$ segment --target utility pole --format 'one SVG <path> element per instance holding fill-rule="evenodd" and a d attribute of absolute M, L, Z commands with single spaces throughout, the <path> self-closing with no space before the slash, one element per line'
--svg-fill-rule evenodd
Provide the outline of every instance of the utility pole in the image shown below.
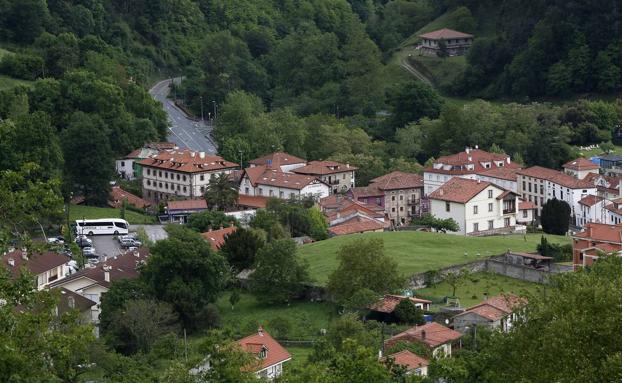
<path fill-rule="evenodd" d="M 204 119 L 203 106 L 203 98 L 204 97 L 200 96 L 201 110 L 201 119 L 202 123 L 204 123 Z"/>
<path fill-rule="evenodd" d="M 215 100 L 212 100 L 213 106 L 214 119 L 218 118 L 217 117 L 216 102 Z"/>

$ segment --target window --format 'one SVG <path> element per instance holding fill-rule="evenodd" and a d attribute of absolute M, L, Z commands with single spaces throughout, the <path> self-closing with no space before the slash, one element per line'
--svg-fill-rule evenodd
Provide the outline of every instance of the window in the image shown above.
<path fill-rule="evenodd" d="M 162 175 L 162 171 L 158 171 L 158 176 L 161 177 Z"/>
<path fill-rule="evenodd" d="M 540 188 L 540 194 L 544 194 L 544 187 L 541 183 Z"/>
<path fill-rule="evenodd" d="M 473 207 L 473 214 L 478 214 L 478 207 L 479 206 L 475 205 Z"/>
<path fill-rule="evenodd" d="M 168 178 L 168 172 L 164 172 L 164 176 L 167 180 Z"/>
<path fill-rule="evenodd" d="M 125 166 L 125 162 L 123 161 L 121 161 L 121 166 L 124 167 Z"/>
<path fill-rule="evenodd" d="M 169 188 L 169 184 L 165 182 L 164 185 L 166 190 L 167 189 Z"/>
<path fill-rule="evenodd" d="M 263 195 L 263 189 L 261 188 L 258 189 L 259 195 Z"/>
<path fill-rule="evenodd" d="M 509 227 L 510 225 L 510 219 L 511 218 L 508 217 L 504 218 L 504 225 L 505 227 Z"/>
<path fill-rule="evenodd" d="M 162 182 L 159 182 L 158 186 L 161 188 L 162 188 Z"/>
<path fill-rule="evenodd" d="M 488 206 L 488 212 L 492 212 L 493 210 L 493 203 L 489 203 Z"/>
<path fill-rule="evenodd" d="M 279 198 L 283 199 L 284 197 L 284 193 L 285 192 L 281 191 L 279 193 Z"/>
<path fill-rule="evenodd" d="M 532 184 L 530 183 L 528 183 L 528 191 L 531 192 L 532 192 Z"/>
<path fill-rule="evenodd" d="M 543 199 L 543 197 L 540 197 L 540 205 L 543 205 L 544 204 Z"/>
<path fill-rule="evenodd" d="M 488 190 L 488 198 L 493 198 L 493 190 Z"/>
<path fill-rule="evenodd" d="M 187 192 L 187 188 L 185 185 L 183 188 L 184 193 L 185 192 Z"/>
<path fill-rule="evenodd" d="M 200 181 L 204 181 L 205 178 L 204 175 L 200 175 Z"/>
<path fill-rule="evenodd" d="M 376 198 L 376 203 L 377 205 L 381 205 L 381 198 L 377 197 Z"/>
<path fill-rule="evenodd" d="M 269 196 L 272 197 L 274 196 L 274 191 L 273 190 L 269 190 Z"/>
<path fill-rule="evenodd" d="M 493 230 L 494 228 L 494 220 L 489 220 L 488 223 L 488 230 Z"/>
<path fill-rule="evenodd" d="M 205 187 L 203 186 L 202 185 L 200 189 L 202 194 L 205 192 Z"/>
<path fill-rule="evenodd" d="M 180 179 L 180 175 L 178 174 L 177 173 L 176 177 L 179 182 Z"/>
<path fill-rule="evenodd" d="M 400 196 L 400 201 L 403 201 L 403 197 L 405 196 L 401 195 Z"/>
<path fill-rule="evenodd" d="M 245 194 L 248 195 L 249 193 L 249 187 L 246 187 L 245 190 Z"/>
<path fill-rule="evenodd" d="M 528 210 L 523 210 L 522 214 L 523 218 L 527 218 L 528 216 Z"/>
<path fill-rule="evenodd" d="M 184 174 L 183 179 L 183 181 L 186 181 L 187 178 Z"/>
<path fill-rule="evenodd" d="M 396 210 L 394 206 L 392 209 L 392 212 L 395 212 Z"/>
<path fill-rule="evenodd" d="M 147 175 L 150 175 L 151 174 L 151 170 L 149 169 L 147 169 Z"/>
<path fill-rule="evenodd" d="M 478 230 L 479 232 L 479 223 L 473 223 L 473 231 L 477 232 Z"/>
<path fill-rule="evenodd" d="M 149 187 L 151 185 L 151 181 L 149 180 L 147 180 L 146 183 Z"/>
<path fill-rule="evenodd" d="M 524 180 L 522 183 L 522 189 L 525 190 L 526 190 L 526 183 Z"/>
<path fill-rule="evenodd" d="M 391 199 L 393 201 L 395 201 L 395 196 L 392 196 Z"/>
<path fill-rule="evenodd" d="M 450 202 L 446 202 L 445 204 L 445 208 L 446 212 L 450 212 Z"/>
<path fill-rule="evenodd" d="M 346 179 L 346 175 L 345 172 L 342 176 L 342 179 L 345 180 Z"/>
<path fill-rule="evenodd" d="M 291 192 L 293 193 L 290 193 L 290 198 L 293 199 L 295 198 L 295 193 Z"/>
<path fill-rule="evenodd" d="M 400 207 L 400 212 L 403 212 L 404 210 L 403 206 Z"/>

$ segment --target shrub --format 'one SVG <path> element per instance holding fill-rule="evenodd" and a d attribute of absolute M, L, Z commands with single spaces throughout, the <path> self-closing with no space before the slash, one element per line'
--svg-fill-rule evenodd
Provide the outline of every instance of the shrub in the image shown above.
<path fill-rule="evenodd" d="M 408 299 L 402 299 L 395 308 L 393 312 L 394 316 L 401 322 L 403 323 L 421 325 L 425 323 L 422 310 L 416 307 L 412 301 Z"/>

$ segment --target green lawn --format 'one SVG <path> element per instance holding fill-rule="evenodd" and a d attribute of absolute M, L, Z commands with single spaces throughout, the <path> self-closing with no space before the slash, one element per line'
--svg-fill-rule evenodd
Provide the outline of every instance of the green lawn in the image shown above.
<path fill-rule="evenodd" d="M 542 285 L 537 284 L 495 274 L 489 273 L 475 273 L 462 284 L 457 287 L 456 294 L 462 307 L 470 307 L 486 299 L 485 292 L 490 297 L 504 293 L 512 293 L 516 295 L 523 295 L 526 293 L 537 293 L 543 289 Z M 442 306 L 439 301 L 445 297 L 452 295 L 452 287 L 445 282 L 423 289 L 417 290 L 417 295 L 431 300 L 435 303 L 432 309 Z"/>
<path fill-rule="evenodd" d="M 88 219 L 113 218 L 120 218 L 120 209 L 95 207 L 82 205 L 71 205 L 70 212 L 70 221 L 78 220 L 83 218 Z M 156 219 L 155 217 L 142 214 L 132 211 L 126 209 L 125 218 L 130 224 L 149 224 L 156 223 Z"/>
<path fill-rule="evenodd" d="M 289 305 L 269 305 L 261 304 L 250 294 L 242 293 L 240 300 L 232 311 L 229 301 L 230 294 L 226 293 L 216 303 L 221 315 L 222 326 L 227 326 L 239 337 L 245 336 L 257 330 L 259 325 L 263 326 L 266 330 L 272 334 L 270 322 L 276 319 L 280 321 L 284 318 L 292 326 L 286 338 L 300 340 L 307 340 L 316 337 L 322 328 L 326 328 L 333 317 L 337 315 L 336 309 L 332 304 L 325 302 L 295 302 Z"/>
<path fill-rule="evenodd" d="M 295 369 L 303 369 L 306 362 L 313 351 L 313 347 L 286 347 L 292 356 L 292 360 L 285 364 L 285 369 L 290 370 Z"/>
<path fill-rule="evenodd" d="M 574 146 L 574 148 L 578 154 L 578 155 L 589 159 L 591 157 L 595 156 L 604 155 L 605 153 L 598 147 L 594 149 L 590 150 L 581 150 L 579 146 Z M 622 155 L 622 146 L 615 146 L 615 149 L 610 152 L 610 154 L 613 154 Z"/>
<path fill-rule="evenodd" d="M 311 275 L 317 283 L 321 285 L 325 284 L 330 273 L 336 269 L 338 265 L 336 254 L 343 244 L 363 238 L 379 238 L 384 239 L 385 253 L 397 261 L 403 274 L 408 275 L 458 264 L 489 256 L 502 254 L 509 249 L 516 251 L 535 251 L 542 235 L 538 234 L 480 237 L 468 237 L 449 234 L 404 231 L 396 232 L 370 233 L 336 237 L 331 239 L 301 246 L 298 253 L 309 262 Z M 547 235 L 549 242 L 566 244 L 571 242 L 568 237 L 553 236 Z"/>
<path fill-rule="evenodd" d="M 466 68 L 467 65 L 465 56 L 459 56 L 443 58 L 420 55 L 421 54 L 416 54 L 409 57 L 410 64 L 432 81 L 436 87 L 442 87 L 450 85 Z"/>

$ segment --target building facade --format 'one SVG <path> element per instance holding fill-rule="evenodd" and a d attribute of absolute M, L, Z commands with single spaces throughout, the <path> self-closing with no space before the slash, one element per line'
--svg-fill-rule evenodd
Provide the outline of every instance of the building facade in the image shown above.
<path fill-rule="evenodd" d="M 421 42 L 418 48 L 422 54 L 436 56 L 441 52 L 443 43 L 444 44 L 447 55 L 452 56 L 465 55 L 473 42 L 473 35 L 452 30 L 447 28 L 445 28 L 419 35 Z"/>
<path fill-rule="evenodd" d="M 343 164 L 332 161 L 311 161 L 305 166 L 296 168 L 291 171 L 297 174 L 314 177 L 330 187 L 330 193 L 334 194 L 347 191 L 355 186 L 355 172 L 357 168 L 348 164 Z"/>
<path fill-rule="evenodd" d="M 330 194 L 330 187 L 315 177 L 292 173 L 287 173 L 263 166 L 257 166 L 245 169 L 240 181 L 239 190 L 239 195 L 270 197 L 285 199 L 294 199 L 307 197 L 311 197 L 317 200 L 326 197 Z"/>

